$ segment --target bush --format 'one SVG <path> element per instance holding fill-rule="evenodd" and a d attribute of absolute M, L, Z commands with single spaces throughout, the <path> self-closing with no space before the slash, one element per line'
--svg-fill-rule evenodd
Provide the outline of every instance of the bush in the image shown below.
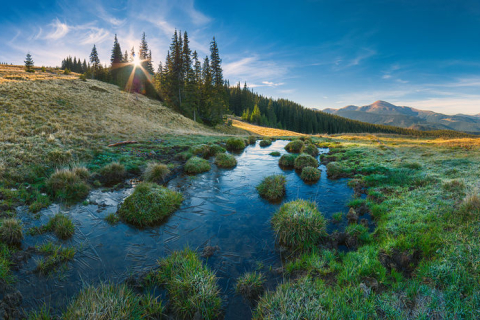
<path fill-rule="evenodd" d="M 292 154 L 283 154 L 279 160 L 279 164 L 281 167 L 290 168 L 294 167 L 295 160 L 297 156 Z"/>
<path fill-rule="evenodd" d="M 218 167 L 225 168 L 231 168 L 236 166 L 237 164 L 237 162 L 234 156 L 230 154 L 225 153 L 221 153 L 217 155 L 215 159 L 215 163 Z"/>
<path fill-rule="evenodd" d="M 100 179 L 103 184 L 107 186 L 110 186 L 123 182 L 126 177 L 126 172 L 125 166 L 117 162 L 113 162 L 101 168 L 99 172 L 101 177 Z"/>
<path fill-rule="evenodd" d="M 310 155 L 314 157 L 317 157 L 319 154 L 318 148 L 315 145 L 311 144 L 307 144 L 304 149 L 303 152 Z"/>
<path fill-rule="evenodd" d="M 304 143 L 300 140 L 293 140 L 285 146 L 285 150 L 292 153 L 301 153 L 304 147 Z"/>
<path fill-rule="evenodd" d="M 74 169 L 75 170 L 58 170 L 50 176 L 46 183 L 46 185 L 49 190 L 55 198 L 71 203 L 80 200 L 84 198 L 88 195 L 89 191 L 89 187 L 86 182 L 82 171 Z"/>
<path fill-rule="evenodd" d="M 277 157 L 281 155 L 280 152 L 276 151 L 274 151 L 269 154 L 269 155 Z"/>
<path fill-rule="evenodd" d="M 316 181 L 320 179 L 321 175 L 321 171 L 315 167 L 307 166 L 302 169 L 301 175 L 301 179 L 305 181 Z"/>
<path fill-rule="evenodd" d="M 295 169 L 301 170 L 302 169 L 307 166 L 317 168 L 318 166 L 319 165 L 317 160 L 311 156 L 307 154 L 303 153 L 304 154 L 301 154 L 295 159 L 294 164 Z"/>
<path fill-rule="evenodd" d="M 143 175 L 143 179 L 148 182 L 164 182 L 166 177 L 167 177 L 170 172 L 169 168 L 165 164 L 154 162 L 150 162 L 145 169 Z"/>
<path fill-rule="evenodd" d="M 46 68 L 43 66 L 42 65 L 41 70 L 42 72 L 46 72 Z"/>
<path fill-rule="evenodd" d="M 314 202 L 303 200 L 296 200 L 284 204 L 274 215 L 272 218 L 272 224 L 280 243 L 290 247 L 307 247 L 316 244 L 320 238 L 325 234 L 326 226 L 326 221 L 323 215 L 318 210 Z"/>
<path fill-rule="evenodd" d="M 170 256 L 160 261 L 159 262 L 158 280 L 165 285 L 169 295 L 173 310 L 182 319 L 186 318 L 191 319 L 195 318 L 208 319 L 215 319 L 220 315 L 221 304 L 220 291 L 216 281 L 215 274 L 205 265 L 201 262 L 196 253 L 187 248 L 186 250 L 173 252 Z"/>
<path fill-rule="evenodd" d="M 140 227 L 154 225 L 163 221 L 178 209 L 183 199 L 182 195 L 178 192 L 166 188 L 153 183 L 144 182 L 138 185 L 133 192 L 121 205 L 118 211 L 118 215 L 127 222 Z"/>
<path fill-rule="evenodd" d="M 87 286 L 81 291 L 68 306 L 61 319 L 82 320 L 99 320 L 116 319 L 120 320 L 161 318 L 164 308 L 160 301 L 149 296 L 140 296 L 136 294 L 129 288 L 125 285 L 115 285 L 103 283 L 97 287 Z"/>
<path fill-rule="evenodd" d="M 69 217 L 61 213 L 57 213 L 59 214 L 54 215 L 44 227 L 45 231 L 54 232 L 57 237 L 64 240 L 69 239 L 74 233 L 74 225 L 72 221 Z"/>
<path fill-rule="evenodd" d="M 257 139 L 257 137 L 255 136 L 249 136 L 248 139 L 248 143 L 251 145 L 255 144 Z"/>
<path fill-rule="evenodd" d="M 71 74 L 71 71 L 67 68 L 66 68 L 63 73 L 63 74 L 67 75 Z"/>
<path fill-rule="evenodd" d="M 271 145 L 272 143 L 273 142 L 269 139 L 265 139 L 261 140 L 259 144 L 261 148 L 262 147 L 267 147 Z"/>
<path fill-rule="evenodd" d="M 23 229 L 22 225 L 19 220 L 12 218 L 3 219 L 0 223 L 0 241 L 10 245 L 16 244 L 20 244 L 23 239 Z"/>
<path fill-rule="evenodd" d="M 256 188 L 260 195 L 265 198 L 269 200 L 276 200 L 280 199 L 284 196 L 286 188 L 285 189 L 286 178 L 282 175 L 272 175 L 264 178 L 260 184 Z"/>
<path fill-rule="evenodd" d="M 264 290 L 263 286 L 265 282 L 265 278 L 261 272 L 250 272 L 245 274 L 238 278 L 237 283 L 235 289 L 237 293 L 243 296 L 248 299 L 254 299 L 258 298 L 263 291 Z"/>
<path fill-rule="evenodd" d="M 211 169 L 210 164 L 207 160 L 194 156 L 187 161 L 184 167 L 185 172 L 194 174 L 208 171 Z"/>
<path fill-rule="evenodd" d="M 244 140 L 240 138 L 231 138 L 226 141 L 226 145 L 228 150 L 242 150 L 246 147 L 245 144 Z"/>

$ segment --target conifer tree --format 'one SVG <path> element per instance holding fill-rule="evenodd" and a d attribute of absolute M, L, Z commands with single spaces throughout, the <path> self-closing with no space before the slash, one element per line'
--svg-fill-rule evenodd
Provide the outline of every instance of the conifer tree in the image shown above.
<path fill-rule="evenodd" d="M 111 57 L 111 66 L 112 68 L 116 67 L 117 64 L 121 63 L 123 59 L 122 52 L 120 45 L 117 38 L 117 35 L 115 34 Z"/>
<path fill-rule="evenodd" d="M 33 70 L 34 62 L 30 53 L 27 53 L 26 58 L 26 60 L 24 61 L 27 73 L 28 72 L 33 72 Z"/>
<path fill-rule="evenodd" d="M 91 66 L 93 70 L 93 72 L 92 76 L 97 77 L 99 73 L 99 70 L 101 66 L 100 63 L 100 59 L 99 59 L 97 50 L 95 44 L 94 45 L 91 52 L 90 57 Z"/>
<path fill-rule="evenodd" d="M 123 57 L 123 61 L 121 62 L 125 63 L 129 62 L 129 58 L 127 50 L 126 49 Z"/>
<path fill-rule="evenodd" d="M 151 59 L 151 53 L 149 49 L 147 44 L 145 32 L 143 32 L 142 38 L 139 49 L 139 59 L 142 60 L 142 67 L 148 72 L 152 75 L 154 74 L 154 70 L 153 65 Z"/>

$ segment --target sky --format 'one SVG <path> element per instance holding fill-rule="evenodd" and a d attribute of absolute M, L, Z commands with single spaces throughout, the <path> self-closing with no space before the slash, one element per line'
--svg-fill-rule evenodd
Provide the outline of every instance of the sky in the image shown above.
<path fill-rule="evenodd" d="M 215 37 L 219 48 L 225 78 L 230 80 L 230 84 L 245 82 L 257 92 L 269 97 L 290 99 L 310 108 L 339 108 L 348 105 L 366 105 L 378 100 L 448 114 L 480 114 L 480 0 L 356 0 L 238 1 L 196 0 L 112 1 L 108 0 L 56 1 L 0 1 L 0 62 L 23 64 L 26 54 L 30 52 L 37 66 L 60 66 L 61 60 L 69 55 L 88 59 L 92 46 L 96 45 L 102 63 L 109 63 L 114 36 L 117 35 L 123 51 L 138 47 L 143 31 L 151 49 L 154 66 L 164 60 L 175 29 L 188 32 L 191 47 L 203 57 L 209 54 L 210 41 Z"/>

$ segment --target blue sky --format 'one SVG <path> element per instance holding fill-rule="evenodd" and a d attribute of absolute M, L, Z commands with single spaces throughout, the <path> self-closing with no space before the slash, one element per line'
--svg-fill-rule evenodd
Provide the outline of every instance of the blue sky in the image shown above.
<path fill-rule="evenodd" d="M 109 62 L 114 34 L 117 34 L 123 51 L 138 45 L 142 32 L 146 33 L 155 64 L 165 59 L 172 34 L 175 29 L 188 31 L 192 47 L 203 57 L 208 54 L 209 43 L 215 35 L 223 62 L 224 76 L 232 82 L 245 81 L 258 92 L 267 96 L 287 98 L 312 108 L 337 108 L 352 104 L 365 105 L 378 100 L 451 114 L 459 113 L 480 114 L 480 0 L 389 0 L 349 1 L 345 0 L 265 1 L 196 1 L 190 0 L 168 1 L 106 1 L 102 0 L 64 1 L 1 1 L 0 26 L 0 62 L 22 64 L 27 52 L 31 51 L 36 65 L 60 65 L 61 60 L 68 55 L 87 58 L 95 42 L 102 62 Z"/>

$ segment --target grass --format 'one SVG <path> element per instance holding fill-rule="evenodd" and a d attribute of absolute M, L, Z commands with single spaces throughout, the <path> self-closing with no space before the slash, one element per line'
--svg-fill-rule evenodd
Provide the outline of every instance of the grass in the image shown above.
<path fill-rule="evenodd" d="M 228 150 L 236 151 L 241 150 L 242 150 L 246 147 L 245 142 L 243 139 L 239 138 L 231 138 L 226 141 L 226 146 Z"/>
<path fill-rule="evenodd" d="M 256 299 L 263 293 L 264 289 L 265 277 L 261 272 L 257 272 L 247 272 L 237 279 L 237 282 L 235 287 L 235 291 L 239 294 L 243 296 L 248 299 Z"/>
<path fill-rule="evenodd" d="M 254 145 L 256 143 L 257 137 L 255 136 L 250 135 L 249 137 L 248 135 L 248 142 L 250 145 Z"/>
<path fill-rule="evenodd" d="M 170 170 L 167 165 L 163 164 L 164 163 L 153 162 L 149 162 L 146 167 L 143 173 L 143 177 L 144 181 L 151 182 L 159 183 L 164 182 L 166 177 L 167 177 L 170 172 Z"/>
<path fill-rule="evenodd" d="M 333 221 L 337 223 L 341 222 L 343 219 L 343 213 L 341 212 L 336 212 L 338 213 L 334 213 L 332 216 Z"/>
<path fill-rule="evenodd" d="M 120 220 L 120 219 L 117 214 L 113 213 L 111 213 L 107 215 L 104 220 L 105 220 L 108 224 L 113 225 L 117 224 Z"/>
<path fill-rule="evenodd" d="M 59 267 L 70 261 L 74 258 L 76 252 L 75 248 L 65 248 L 61 246 L 54 245 L 51 241 L 40 246 L 37 246 L 36 249 L 39 253 L 46 256 L 46 258 L 42 258 L 36 261 L 36 271 L 45 275 L 58 270 Z"/>
<path fill-rule="evenodd" d="M 295 160 L 297 156 L 293 154 L 285 154 L 281 156 L 279 160 L 279 164 L 281 167 L 288 168 L 293 168 L 294 166 Z"/>
<path fill-rule="evenodd" d="M 260 126 L 255 125 L 234 119 L 233 120 L 233 126 L 240 129 L 248 131 L 256 135 L 262 136 L 273 137 L 285 137 L 302 136 L 302 134 L 292 131 L 285 130 L 281 129 L 277 129 Z"/>
<path fill-rule="evenodd" d="M 50 176 L 46 183 L 47 188 L 56 199 L 70 203 L 76 202 L 83 199 L 89 194 L 90 188 L 87 183 L 83 171 L 75 170 L 61 169 L 63 170 L 58 170 Z"/>
<path fill-rule="evenodd" d="M 277 151 L 274 151 L 270 153 L 268 154 L 275 157 L 277 157 L 281 155 L 281 153 Z"/>
<path fill-rule="evenodd" d="M 196 174 L 206 172 L 210 170 L 211 168 L 210 164 L 207 160 L 194 156 L 187 161 L 184 167 L 185 172 L 191 174 Z"/>
<path fill-rule="evenodd" d="M 66 240 L 72 237 L 75 231 L 74 225 L 70 217 L 62 213 L 58 213 L 52 217 L 44 227 L 44 231 L 49 232 L 53 232 L 59 239 Z"/>
<path fill-rule="evenodd" d="M 295 159 L 294 164 L 295 169 L 300 170 L 301 170 L 306 167 L 312 167 L 317 168 L 318 166 L 318 161 L 313 157 L 307 154 L 303 153 L 302 154 L 301 154 Z"/>
<path fill-rule="evenodd" d="M 326 233 L 326 221 L 323 215 L 318 210 L 316 204 L 310 201 L 302 200 L 296 200 L 284 204 L 273 216 L 271 221 L 275 232 L 276 232 L 278 241 L 282 244 L 288 247 L 296 247 L 300 248 L 307 247 L 317 244 L 321 237 L 323 237 Z"/>
<path fill-rule="evenodd" d="M 175 251 L 170 256 L 159 261 L 158 281 L 165 285 L 168 292 L 172 308 L 178 317 L 191 319 L 197 317 L 204 319 L 215 319 L 220 315 L 221 305 L 220 290 L 214 273 L 205 265 L 200 260 L 197 254 L 187 248 L 182 251 Z"/>
<path fill-rule="evenodd" d="M 303 141 L 301 140 L 293 140 L 286 145 L 285 148 L 286 151 L 292 153 L 301 153 L 305 146 Z"/>
<path fill-rule="evenodd" d="M 189 152 L 193 155 L 199 156 L 203 158 L 208 159 L 209 157 L 217 155 L 217 154 L 226 152 L 226 149 L 216 144 L 199 144 L 201 145 L 197 145 L 190 147 Z"/>
<path fill-rule="evenodd" d="M 271 139 L 264 139 L 262 140 L 261 140 L 259 144 L 261 148 L 262 147 L 267 147 L 271 145 L 272 143 Z"/>
<path fill-rule="evenodd" d="M 312 156 L 313 157 L 317 157 L 319 154 L 318 148 L 313 144 L 309 143 L 310 144 L 306 144 L 305 149 L 304 147 L 303 152 Z"/>
<path fill-rule="evenodd" d="M 301 179 L 308 182 L 315 181 L 319 180 L 321 176 L 321 171 L 315 167 L 309 166 L 302 168 L 301 177 Z"/>
<path fill-rule="evenodd" d="M 113 163 L 108 164 L 99 170 L 100 177 L 100 181 L 105 185 L 108 186 L 112 186 L 117 184 L 123 182 L 126 177 L 127 172 L 124 165 L 121 164 L 117 162 L 113 162 Z"/>
<path fill-rule="evenodd" d="M 264 178 L 261 182 L 256 188 L 259 194 L 263 197 L 269 200 L 279 200 L 285 195 L 286 187 L 285 188 L 286 180 L 283 175 L 272 175 Z"/>
<path fill-rule="evenodd" d="M 234 156 L 230 154 L 224 153 L 219 153 L 215 158 L 215 163 L 218 167 L 223 168 L 232 168 L 236 166 L 237 164 L 237 162 Z"/>
<path fill-rule="evenodd" d="M 150 296 L 142 296 L 135 293 L 125 285 L 115 285 L 106 283 L 102 283 L 95 287 L 88 284 L 70 303 L 63 314 L 61 319 L 84 320 L 100 320 L 117 319 L 121 320 L 138 319 L 148 319 L 161 318 L 164 311 L 164 307 L 160 301 Z"/>
<path fill-rule="evenodd" d="M 133 192 L 121 205 L 117 213 L 123 220 L 136 226 L 143 227 L 157 224 L 162 222 L 169 217 L 172 213 L 178 209 L 183 200 L 181 193 L 166 188 L 153 183 L 144 182 L 138 185 Z"/>
<path fill-rule="evenodd" d="M 0 220 L 0 241 L 10 245 L 20 244 L 24 238 L 23 233 L 23 227 L 20 221 L 14 218 L 7 218 Z"/>

